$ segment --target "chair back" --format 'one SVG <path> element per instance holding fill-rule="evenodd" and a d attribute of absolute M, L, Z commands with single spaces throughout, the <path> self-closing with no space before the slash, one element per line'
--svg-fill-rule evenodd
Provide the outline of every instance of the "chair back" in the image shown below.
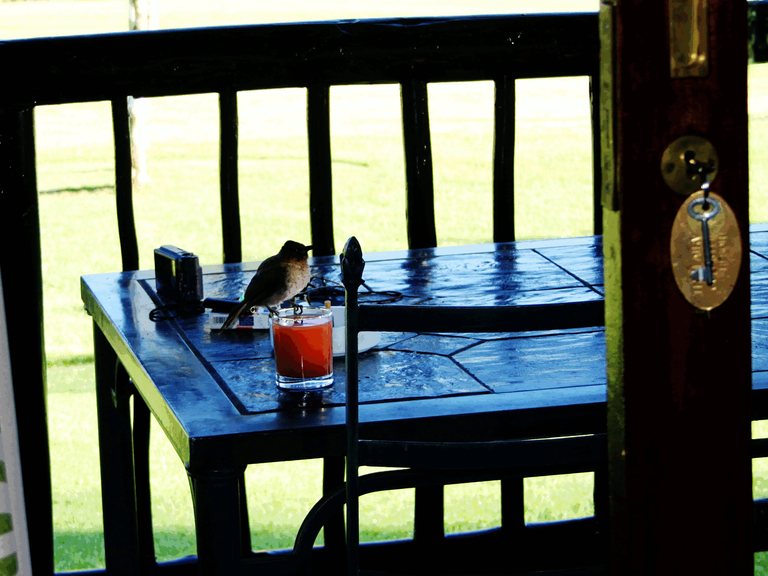
<path fill-rule="evenodd" d="M 573 438 L 519 439 L 510 440 L 480 433 L 484 440 L 450 440 L 416 437 L 403 439 L 360 437 L 358 336 L 360 332 L 449 333 L 503 333 L 591 327 L 603 325 L 603 303 L 599 301 L 564 304 L 504 306 L 455 306 L 395 304 L 363 304 L 358 302 L 358 289 L 363 283 L 365 264 L 361 247 L 354 236 L 347 242 L 340 256 L 342 280 L 345 288 L 345 341 L 347 464 L 346 469 L 347 543 L 349 574 L 357 574 L 359 569 L 359 496 L 372 489 L 361 489 L 359 466 L 395 467 L 420 470 L 412 476 L 400 472 L 392 474 L 389 485 L 380 475 L 376 477 L 377 490 L 391 490 L 406 486 L 408 481 L 436 486 L 424 470 L 439 470 L 441 483 L 458 483 L 503 478 L 510 475 L 527 476 L 573 472 L 593 471 L 605 464 L 605 434 L 585 435 Z M 583 532 L 596 532 L 592 525 Z"/>

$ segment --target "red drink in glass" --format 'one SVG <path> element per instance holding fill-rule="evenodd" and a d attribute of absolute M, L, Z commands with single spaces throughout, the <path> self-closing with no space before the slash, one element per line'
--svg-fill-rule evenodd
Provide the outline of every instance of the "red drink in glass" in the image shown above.
<path fill-rule="evenodd" d="M 281 389 L 306 390 L 328 387 L 333 383 L 332 318 L 331 309 L 314 309 L 305 307 L 299 315 L 291 309 L 280 310 L 278 316 L 271 319 L 273 341 L 276 364 L 277 384 Z"/>

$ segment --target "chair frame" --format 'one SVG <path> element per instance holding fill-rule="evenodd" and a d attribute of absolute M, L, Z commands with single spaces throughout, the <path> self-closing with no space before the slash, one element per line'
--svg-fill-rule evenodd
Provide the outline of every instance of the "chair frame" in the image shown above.
<path fill-rule="evenodd" d="M 357 291 L 363 282 L 364 260 L 359 242 L 354 236 L 348 240 L 340 257 L 345 296 L 346 421 L 347 441 L 346 479 L 348 575 L 355 576 L 360 573 L 359 530 L 360 465 L 411 469 L 414 474 L 412 487 L 427 485 L 442 487 L 449 478 L 454 482 L 468 482 L 481 480 L 601 470 L 606 461 L 606 439 L 604 434 L 566 438 L 528 439 L 501 439 L 489 437 L 487 441 L 449 442 L 425 439 L 397 440 L 360 437 L 358 378 L 358 333 L 366 331 L 432 332 L 508 332 L 596 326 L 603 323 L 601 303 L 585 302 L 567 315 L 547 313 L 545 307 L 507 306 L 455 307 L 359 304 Z M 390 473 L 394 483 L 387 483 L 387 473 L 376 473 L 380 491 L 403 486 L 403 472 Z M 596 558 L 601 548 L 607 565 L 607 549 L 595 523 L 585 529 L 593 532 L 594 539 L 590 544 Z M 410 559 L 408 564 L 419 565 L 421 561 Z"/>

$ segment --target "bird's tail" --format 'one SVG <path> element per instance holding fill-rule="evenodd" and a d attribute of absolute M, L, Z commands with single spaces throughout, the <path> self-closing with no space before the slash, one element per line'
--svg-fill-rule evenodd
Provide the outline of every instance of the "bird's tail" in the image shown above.
<path fill-rule="evenodd" d="M 232 310 L 220 329 L 220 331 L 226 330 L 238 317 L 246 309 L 248 305 L 248 301 L 244 301 L 239 305 Z"/>

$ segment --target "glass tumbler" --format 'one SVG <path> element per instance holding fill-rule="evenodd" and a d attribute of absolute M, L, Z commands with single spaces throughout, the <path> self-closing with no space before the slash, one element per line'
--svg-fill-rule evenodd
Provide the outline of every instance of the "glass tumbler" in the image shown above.
<path fill-rule="evenodd" d="M 328 308 L 303 307 L 299 312 L 289 308 L 279 310 L 277 314 L 270 317 L 270 321 L 276 364 L 276 378 L 277 386 L 282 389 L 303 391 L 325 388 L 333 384 L 333 359 L 332 336 L 333 321 L 332 310 Z"/>

